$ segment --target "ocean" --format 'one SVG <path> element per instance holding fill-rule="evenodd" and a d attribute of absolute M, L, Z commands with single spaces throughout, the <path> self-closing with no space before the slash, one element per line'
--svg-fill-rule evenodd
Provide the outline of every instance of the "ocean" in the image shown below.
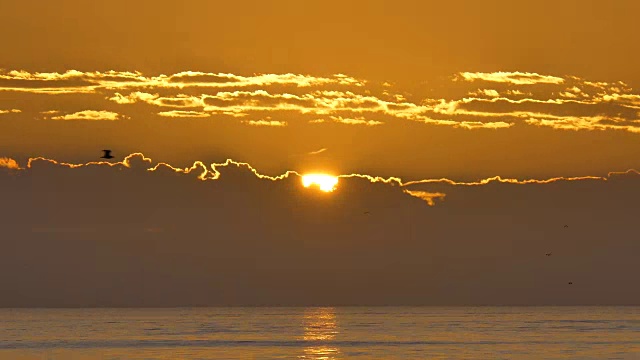
<path fill-rule="evenodd" d="M 132 309 L 0 309 L 0 359 L 309 359 L 640 359 L 640 307 L 304 307 L 296 308 L 274 307 L 257 307 L 251 308 L 222 307 L 212 308 Z"/>

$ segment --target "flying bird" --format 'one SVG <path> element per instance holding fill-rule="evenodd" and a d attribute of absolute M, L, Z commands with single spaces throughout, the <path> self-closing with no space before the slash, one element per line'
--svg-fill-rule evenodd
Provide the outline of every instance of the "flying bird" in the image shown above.
<path fill-rule="evenodd" d="M 572 285 L 574 283 L 572 282 L 568 282 L 568 285 Z"/>
<path fill-rule="evenodd" d="M 552 254 L 550 251 L 549 253 L 545 253 L 546 256 L 551 256 Z"/>
<path fill-rule="evenodd" d="M 564 228 L 568 228 L 568 224 L 567 226 L 565 223 Z"/>
<path fill-rule="evenodd" d="M 369 211 L 365 211 L 364 214 L 368 215 L 371 213 Z"/>
<path fill-rule="evenodd" d="M 110 150 L 101 150 L 105 153 L 104 154 L 101 158 L 108 159 L 110 159 L 114 158 L 111 154 L 112 151 Z"/>

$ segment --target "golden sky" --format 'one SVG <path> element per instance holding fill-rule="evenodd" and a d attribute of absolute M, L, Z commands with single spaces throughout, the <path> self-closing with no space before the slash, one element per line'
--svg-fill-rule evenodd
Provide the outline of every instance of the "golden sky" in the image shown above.
<path fill-rule="evenodd" d="M 0 5 L 0 181 L 7 190 L 1 209 L 13 246 L 40 252 L 60 251 L 64 262 L 91 268 L 103 282 L 115 281 L 104 273 L 121 266 L 161 291 L 159 279 L 206 281 L 208 273 L 247 271 L 237 281 L 253 288 L 263 302 L 320 303 L 359 303 L 379 285 L 384 289 L 372 302 L 441 303 L 524 302 L 639 303 L 640 292 L 623 288 L 626 277 L 640 268 L 629 261 L 640 249 L 632 240 L 632 214 L 638 214 L 640 154 L 640 74 L 637 70 L 638 1 L 240 1 L 118 1 L 90 2 L 73 0 L 44 2 L 4 1 Z M 242 303 L 253 293 L 221 277 L 217 280 L 229 297 L 203 293 L 185 302 Z M 305 297 L 273 279 L 297 280 L 291 271 L 320 284 Z M 535 254 L 564 249 L 567 262 L 542 269 Z M 591 288 L 568 294 L 563 288 L 570 277 L 591 281 Z M 550 294 L 538 295 L 543 282 L 534 273 L 547 280 L 561 272 L 562 279 Z M 158 240 L 160 253 L 124 246 L 142 236 L 139 245 Z M 425 301 L 427 290 L 410 287 L 421 278 L 442 294 Z M 496 290 L 497 296 L 469 295 L 481 283 Z M 122 303 L 143 303 L 149 294 L 125 295 Z M 102 149 L 112 149 L 115 157 L 109 164 L 99 162 Z M 82 236 L 96 239 L 95 249 L 76 243 Z M 214 258 L 194 262 L 192 248 Z M 93 220 L 93 215 L 114 213 L 113 221 Z M 595 271 L 606 265 L 614 282 Z M 31 300 L 17 296 L 6 304 L 21 304 Z M 153 276 L 140 274 L 143 262 Z M 335 295 L 322 293 L 336 284 Z M 516 285 L 516 274 L 529 285 Z M 446 285 L 459 280 L 459 289 Z M 113 244 L 106 233 L 118 238 Z"/>

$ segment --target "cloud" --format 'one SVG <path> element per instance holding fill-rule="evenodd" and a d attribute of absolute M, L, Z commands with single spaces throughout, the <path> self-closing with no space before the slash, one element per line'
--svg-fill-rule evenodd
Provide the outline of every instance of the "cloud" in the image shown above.
<path fill-rule="evenodd" d="M 330 84 L 349 86 L 363 86 L 366 82 L 341 74 L 337 74 L 330 77 L 317 77 L 309 75 L 295 74 L 259 74 L 247 76 L 219 73 L 209 73 L 189 71 L 181 72 L 171 75 L 145 76 L 139 72 L 122 72 L 116 71 L 98 72 L 85 72 L 74 70 L 69 70 L 63 73 L 33 73 L 22 70 L 0 71 L 0 91 L 14 91 L 47 94 L 74 93 L 93 93 L 104 90 L 113 90 L 155 88 L 172 89 L 242 87 L 280 85 L 302 87 L 320 86 Z M 122 96 L 113 101 L 127 101 Z"/>
<path fill-rule="evenodd" d="M 117 167 L 132 168 L 132 162 L 151 172 L 161 169 L 168 169 L 174 172 L 188 174 L 194 172 L 198 173 L 198 178 L 202 180 L 218 180 L 221 175 L 220 169 L 232 167 L 245 168 L 257 178 L 275 181 L 286 179 L 293 175 L 300 177 L 303 175 L 291 169 L 280 175 L 272 176 L 262 174 L 255 168 L 246 162 L 239 162 L 229 159 L 221 163 L 213 163 L 208 166 L 202 161 L 195 161 L 192 166 L 184 168 L 175 167 L 167 163 L 159 162 L 154 165 L 152 160 L 141 153 L 133 153 L 124 157 L 122 161 L 117 162 L 97 161 L 85 163 L 68 163 L 42 157 L 29 158 L 24 169 L 14 160 L 9 158 L 2 158 L 6 167 L 25 170 L 33 168 L 40 164 L 49 164 L 56 167 L 74 169 L 97 167 L 104 167 L 108 168 Z M 525 185 L 530 184 L 549 184 L 557 182 L 590 181 L 606 181 L 613 177 L 620 175 L 640 175 L 637 170 L 630 169 L 623 172 L 610 172 L 605 176 L 599 176 L 589 175 L 573 177 L 556 177 L 544 179 L 525 179 L 507 178 L 496 176 L 469 182 L 463 182 L 445 178 L 435 178 L 412 180 L 405 181 L 397 177 L 386 178 L 357 173 L 337 175 L 338 178 L 347 179 L 354 178 L 366 180 L 371 183 L 379 183 L 406 188 L 407 194 L 417 197 L 427 196 L 437 198 L 442 196 L 435 194 L 424 194 L 407 189 L 414 185 L 442 184 L 456 186 L 479 186 L 497 183 Z"/>
<path fill-rule="evenodd" d="M 450 96 L 440 96 L 434 89 L 427 98 L 410 95 L 412 101 L 400 93 L 409 94 L 390 83 L 372 83 L 341 74 L 325 77 L 296 74 L 258 74 L 247 76 L 224 73 L 210 73 L 187 71 L 170 75 L 148 76 L 138 72 L 83 72 L 72 70 L 62 73 L 32 73 L 24 71 L 0 71 L 0 89 L 7 91 L 34 92 L 33 101 L 38 101 L 41 93 L 52 94 L 67 93 L 69 97 L 95 95 L 100 99 L 109 101 L 109 105 L 122 106 L 122 114 L 129 110 L 139 112 L 150 111 L 153 116 L 191 118 L 227 118 L 255 126 L 283 126 L 287 122 L 265 122 L 268 117 L 300 118 L 303 123 L 319 124 L 333 122 L 354 125 L 374 126 L 392 121 L 397 124 L 406 121 L 471 130 L 489 129 L 497 130 L 520 126 L 535 126 L 563 130 L 621 130 L 638 134 L 640 98 L 625 82 L 590 81 L 571 75 L 561 77 L 530 72 L 462 72 L 456 75 Z M 74 114 L 56 116 L 51 119 L 119 119 L 125 116 L 110 112 L 85 111 Z M 491 88 L 477 88 L 477 81 L 491 82 Z M 74 91 L 85 95 L 73 95 Z"/>
<path fill-rule="evenodd" d="M 504 118 L 502 122 L 506 124 L 515 125 L 514 119 L 530 125 L 546 126 L 561 130 L 624 130 L 635 133 L 638 131 L 636 121 L 638 117 L 637 109 L 640 109 L 640 97 L 634 94 L 600 93 L 588 95 L 575 86 L 564 91 L 557 92 L 560 98 L 539 98 L 529 97 L 514 99 L 506 97 L 487 98 L 467 97 L 457 100 L 433 99 L 426 99 L 422 104 L 431 112 L 453 117 L 472 117 L 488 119 Z M 464 127 L 463 121 L 453 126 Z M 505 127 L 501 123 L 498 127 Z"/>
<path fill-rule="evenodd" d="M 331 116 L 330 118 L 335 122 L 351 125 L 359 125 L 374 126 L 384 124 L 381 121 L 369 120 L 363 117 L 351 118 L 344 118 L 341 116 Z"/>
<path fill-rule="evenodd" d="M 517 96 L 522 95 L 527 95 L 531 96 L 532 94 L 529 92 L 524 92 L 520 90 L 516 89 L 509 89 L 504 92 L 508 95 L 513 95 Z"/>
<path fill-rule="evenodd" d="M 435 204 L 435 199 L 444 200 L 446 194 L 439 192 L 432 192 L 413 190 L 404 190 L 404 192 L 410 195 L 421 199 L 425 201 L 430 206 L 434 206 Z"/>
<path fill-rule="evenodd" d="M 108 99 L 119 104 L 133 104 L 139 102 L 143 102 L 152 105 L 163 107 L 188 108 L 199 107 L 204 107 L 203 96 L 199 97 L 183 94 L 178 94 L 174 96 L 161 96 L 158 94 L 152 94 L 141 92 L 133 92 L 126 96 L 119 93 L 114 94 L 114 96 Z"/>
<path fill-rule="evenodd" d="M 7 110 L 0 110 L 0 115 L 5 114 L 17 113 L 21 113 L 21 110 L 17 109 L 11 109 Z"/>
<path fill-rule="evenodd" d="M 102 110 L 98 111 L 94 110 L 85 110 L 69 114 L 51 117 L 52 120 L 88 120 L 92 121 L 97 120 L 101 120 L 112 121 L 119 120 L 123 117 L 119 114 L 114 112 Z"/>
<path fill-rule="evenodd" d="M 289 180 L 293 177 L 302 179 L 304 175 L 291 169 L 280 175 L 272 176 L 260 174 L 257 169 L 247 163 L 239 162 L 229 159 L 221 163 L 213 163 L 208 166 L 203 161 L 195 161 L 192 166 L 184 168 L 175 167 L 169 164 L 161 162 L 154 164 L 152 160 L 140 153 L 134 153 L 125 157 L 122 161 L 116 162 L 98 161 L 76 164 L 61 162 L 51 159 L 40 157 L 28 159 L 25 169 L 21 167 L 16 161 L 10 158 L 0 158 L 0 168 L 25 171 L 39 171 L 43 163 L 63 169 L 83 169 L 104 167 L 111 168 L 131 169 L 133 168 L 162 174 L 169 172 L 187 175 L 192 174 L 197 175 L 198 180 L 207 181 L 224 179 L 223 174 L 228 172 L 228 169 L 244 169 L 255 178 L 259 180 L 280 181 Z M 359 173 L 336 175 L 337 180 L 359 179 L 371 184 L 379 184 L 401 189 L 402 193 L 422 200 L 430 206 L 436 206 L 436 200 L 444 201 L 445 197 L 455 187 L 466 187 L 489 186 L 493 184 L 526 185 L 547 185 L 557 183 L 584 182 L 601 182 L 614 181 L 621 177 L 640 181 L 640 172 L 633 169 L 619 172 L 610 172 L 605 176 L 596 176 L 590 175 L 574 177 L 557 177 L 545 179 L 519 179 L 496 176 L 475 181 L 462 182 L 444 178 L 435 178 L 404 181 L 397 177 L 386 178 Z M 319 154 L 327 149 L 321 149 L 308 154 Z M 419 188 L 424 186 L 432 188 L 428 190 Z"/>
<path fill-rule="evenodd" d="M 307 153 L 309 155 L 314 155 L 319 154 L 326 151 L 328 149 L 324 148 L 321 148 L 321 149 Z"/>
<path fill-rule="evenodd" d="M 478 121 L 474 122 L 470 121 L 461 121 L 458 126 L 459 127 L 472 130 L 473 129 L 500 129 L 514 127 L 514 123 L 508 123 L 503 121 L 493 122 L 482 122 Z"/>
<path fill-rule="evenodd" d="M 192 111 L 174 110 L 170 110 L 172 111 L 159 112 L 158 114 L 159 116 L 168 117 L 192 118 L 201 118 L 210 117 L 211 115 L 210 113 L 198 111 Z"/>
<path fill-rule="evenodd" d="M 563 92 L 559 93 L 560 96 L 568 98 L 578 98 L 578 95 L 574 93 L 568 92 Z"/>
<path fill-rule="evenodd" d="M 265 120 L 261 119 L 259 120 L 247 120 L 241 121 L 244 123 L 253 126 L 261 126 L 278 127 L 282 127 L 287 126 L 287 122 L 283 121 L 271 120 Z"/>
<path fill-rule="evenodd" d="M 575 131 L 583 129 L 594 130 L 623 130 L 634 133 L 640 133 L 640 124 L 636 120 L 628 121 L 622 118 L 606 117 L 602 116 L 580 117 L 571 116 L 557 117 L 546 115 L 530 118 L 525 120 L 525 122 L 531 125 L 550 127 L 555 129 L 564 130 L 573 130 Z"/>
<path fill-rule="evenodd" d="M 20 167 L 17 162 L 13 159 L 5 157 L 0 157 L 0 168 L 13 169 L 20 169 Z"/>
<path fill-rule="evenodd" d="M 143 92 L 136 91 L 129 94 L 129 95 L 125 96 L 117 92 L 113 96 L 107 99 L 115 102 L 119 104 L 132 104 L 141 101 L 146 102 L 150 102 L 158 98 L 160 94 L 151 94 Z"/>
<path fill-rule="evenodd" d="M 493 82 L 509 83 L 519 85 L 546 84 L 560 84 L 564 82 L 564 78 L 547 75 L 541 75 L 536 73 L 522 72 L 503 72 L 498 72 L 489 73 L 477 72 L 463 72 L 459 73 L 463 80 L 468 81 L 475 81 L 477 80 Z"/>
<path fill-rule="evenodd" d="M 473 91 L 469 93 L 470 95 L 477 96 L 482 96 L 482 95 L 490 97 L 499 97 L 500 95 L 498 91 L 491 89 L 478 89 L 477 91 Z"/>
<path fill-rule="evenodd" d="M 364 304 L 368 305 L 543 304 L 638 304 L 640 292 L 633 284 L 639 269 L 634 221 L 640 202 L 640 174 L 633 170 L 592 178 L 507 181 L 501 178 L 479 180 L 473 185 L 453 180 L 433 179 L 420 183 L 360 174 L 339 175 L 339 184 L 331 194 L 304 187 L 299 173 L 292 171 L 274 177 L 261 174 L 251 165 L 231 160 L 210 165 L 198 160 L 186 169 L 155 162 L 141 154 L 133 154 L 118 162 L 65 163 L 45 158 L 32 158 L 23 170 L 0 172 L 0 188 L 7 189 L 0 204 L 3 217 L 0 259 L 0 273 L 13 275 L 0 277 L 0 306 L 147 306 Z M 561 264 L 550 262 L 543 254 L 550 251 L 561 257 Z M 566 281 L 573 281 L 580 291 L 567 291 Z"/>
<path fill-rule="evenodd" d="M 521 180 L 514 178 L 504 178 L 500 176 L 496 176 L 475 181 L 467 182 L 460 182 L 445 178 L 435 179 L 430 179 L 414 180 L 403 183 L 402 186 L 409 186 L 419 184 L 425 184 L 440 183 L 458 186 L 474 186 L 487 185 L 493 183 L 500 183 L 524 185 L 527 184 L 548 184 L 556 182 L 575 181 L 582 181 L 597 180 L 606 181 L 612 173 L 610 173 L 607 177 L 587 175 L 588 176 L 572 177 L 557 177 L 545 179 L 527 179 Z"/>

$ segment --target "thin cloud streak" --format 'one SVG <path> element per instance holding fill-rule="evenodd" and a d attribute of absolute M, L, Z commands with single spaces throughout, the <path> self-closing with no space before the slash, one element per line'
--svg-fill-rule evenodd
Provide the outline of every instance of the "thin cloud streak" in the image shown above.
<path fill-rule="evenodd" d="M 325 148 L 321 148 L 321 149 L 307 153 L 309 155 L 314 155 L 322 153 L 328 150 Z"/>
<path fill-rule="evenodd" d="M 516 85 L 549 84 L 559 84 L 564 82 L 564 79 L 560 77 L 545 75 L 541 75 L 536 73 L 520 72 L 504 72 L 500 71 L 492 73 L 474 72 L 461 72 L 459 75 L 466 81 L 473 81 L 480 80 L 494 82 L 511 83 Z"/>
<path fill-rule="evenodd" d="M 174 110 L 170 110 L 172 111 L 159 112 L 158 115 L 163 117 L 184 118 L 204 118 L 209 117 L 212 115 L 209 113 L 197 111 L 190 111 Z"/>
<path fill-rule="evenodd" d="M 102 110 L 98 111 L 94 110 L 85 110 L 69 114 L 51 117 L 52 120 L 77 120 L 100 121 L 104 120 L 107 121 L 113 121 L 122 119 L 122 116 L 119 114 L 114 112 Z"/>
<path fill-rule="evenodd" d="M 251 76 L 245 76 L 221 73 L 211 73 L 188 71 L 181 72 L 171 75 L 162 75 L 148 77 L 139 72 L 108 71 L 104 72 L 85 72 L 74 70 L 69 70 L 63 73 L 52 72 L 48 73 L 30 72 L 22 70 L 0 71 L 0 90 L 51 94 L 72 93 L 92 93 L 101 90 L 110 90 L 136 88 L 160 88 L 181 89 L 193 87 L 204 88 L 244 87 L 252 86 L 287 85 L 302 87 L 307 87 L 331 84 L 354 86 L 363 86 L 366 82 L 341 74 L 337 74 L 331 77 L 317 77 L 309 75 L 295 74 L 259 74 Z"/>
<path fill-rule="evenodd" d="M 277 127 L 282 127 L 287 126 L 287 122 L 281 121 L 259 119 L 261 120 L 249 120 L 241 121 L 244 123 L 253 126 L 258 126 Z"/>

